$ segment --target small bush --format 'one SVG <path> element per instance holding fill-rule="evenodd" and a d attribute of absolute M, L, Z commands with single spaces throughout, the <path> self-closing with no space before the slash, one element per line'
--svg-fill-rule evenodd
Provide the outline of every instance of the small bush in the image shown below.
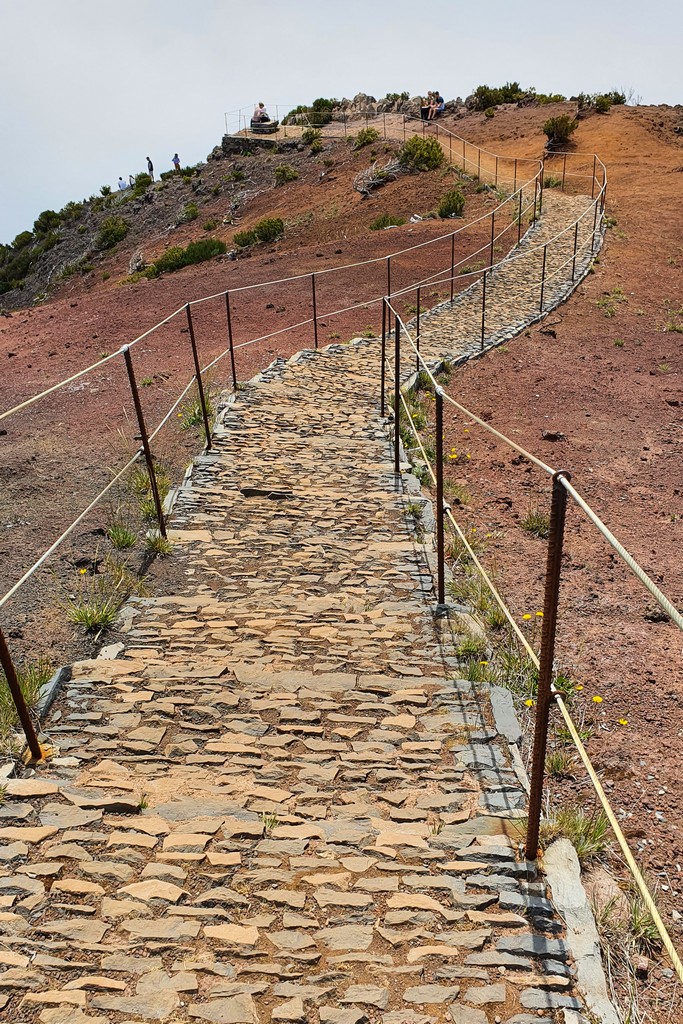
<path fill-rule="evenodd" d="M 455 189 L 445 194 L 442 198 L 439 205 L 438 210 L 439 217 L 443 219 L 462 216 L 465 203 L 465 197 L 459 189 Z"/>
<path fill-rule="evenodd" d="M 495 114 L 495 108 L 491 107 L 488 107 L 484 112 L 485 118 L 489 119 L 493 118 Z"/>
<path fill-rule="evenodd" d="M 193 202 L 189 202 L 184 206 L 182 217 L 183 222 L 190 222 L 196 220 L 198 217 L 199 213 L 197 205 Z"/>
<path fill-rule="evenodd" d="M 155 277 L 162 273 L 175 271 L 183 267 L 203 262 L 226 252 L 227 248 L 226 244 L 219 239 L 211 238 L 192 242 L 184 249 L 180 246 L 174 246 L 168 249 L 144 274 L 148 277 Z"/>
<path fill-rule="evenodd" d="M 599 113 L 608 113 L 611 108 L 612 100 L 609 95 L 599 95 L 595 97 L 595 110 Z"/>
<path fill-rule="evenodd" d="M 358 150 L 368 145 L 372 144 L 380 139 L 380 133 L 375 129 L 371 127 L 367 127 L 360 130 L 356 136 L 354 145 L 354 149 Z"/>
<path fill-rule="evenodd" d="M 255 231 L 251 230 L 236 231 L 233 237 L 233 243 L 240 248 L 245 248 L 257 242 L 258 240 Z"/>
<path fill-rule="evenodd" d="M 378 217 L 369 225 L 369 229 L 375 231 L 390 227 L 403 225 L 406 223 L 404 218 L 397 217 L 389 214 L 383 214 Z"/>
<path fill-rule="evenodd" d="M 255 225 L 253 229 L 256 237 L 259 241 L 270 242 L 274 241 L 284 233 L 284 221 L 280 218 L 264 218 Z"/>
<path fill-rule="evenodd" d="M 283 164 L 275 168 L 275 182 L 276 186 L 280 186 L 288 182 L 298 179 L 299 175 L 297 170 L 289 165 Z"/>
<path fill-rule="evenodd" d="M 308 127 L 303 130 L 301 138 L 303 143 L 310 146 L 321 139 L 322 133 L 317 129 L 312 127 Z"/>
<path fill-rule="evenodd" d="M 215 229 L 218 225 L 218 221 L 212 217 L 203 224 L 203 231 L 211 231 Z"/>
<path fill-rule="evenodd" d="M 124 550 L 134 547 L 137 541 L 137 534 L 125 523 L 117 519 L 110 527 L 106 534 L 114 547 L 119 550 Z"/>
<path fill-rule="evenodd" d="M 423 138 L 416 135 L 406 141 L 399 152 L 398 161 L 408 169 L 416 171 L 426 171 L 438 169 L 444 163 L 445 157 L 442 147 L 436 139 L 429 137 Z"/>
<path fill-rule="evenodd" d="M 100 228 L 94 244 L 95 248 L 100 251 L 112 248 L 128 234 L 129 228 L 129 224 L 124 218 L 115 216 L 105 219 Z"/>
<path fill-rule="evenodd" d="M 547 119 L 543 126 L 543 131 L 547 135 L 549 142 L 556 143 L 567 142 L 578 126 L 578 121 L 565 114 Z"/>
<path fill-rule="evenodd" d="M 321 140 L 316 140 L 311 144 L 310 149 L 311 154 L 315 155 L 323 151 L 323 144 Z"/>
<path fill-rule="evenodd" d="M 547 513 L 537 509 L 530 508 L 526 515 L 520 522 L 522 529 L 533 536 L 543 539 L 547 539 L 549 535 L 550 525 L 550 519 Z"/>
<path fill-rule="evenodd" d="M 544 188 L 557 188 L 562 186 L 562 179 L 549 174 L 545 174 L 543 178 L 543 184 Z"/>
<path fill-rule="evenodd" d="M 229 180 L 237 182 L 242 181 L 246 178 L 244 172 L 238 169 L 234 169 L 228 176 Z"/>
<path fill-rule="evenodd" d="M 101 196 L 104 197 L 111 196 L 112 190 L 110 185 L 103 185 L 100 189 Z"/>

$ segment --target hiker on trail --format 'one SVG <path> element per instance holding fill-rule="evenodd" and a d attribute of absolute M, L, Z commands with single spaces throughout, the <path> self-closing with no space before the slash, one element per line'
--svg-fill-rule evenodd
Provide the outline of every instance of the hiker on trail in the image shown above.
<path fill-rule="evenodd" d="M 129 173 L 129 183 L 130 187 L 134 187 L 135 183 L 135 180 L 133 175 Z"/>
<path fill-rule="evenodd" d="M 121 177 L 119 177 L 118 182 L 118 191 L 125 191 L 129 187 L 127 182 Z"/>
<path fill-rule="evenodd" d="M 147 163 L 148 173 L 153 183 L 154 181 L 154 171 L 153 164 L 148 155 L 146 158 Z"/>
<path fill-rule="evenodd" d="M 252 121 L 265 123 L 270 121 L 269 115 L 263 103 L 259 102 L 254 110 Z"/>
<path fill-rule="evenodd" d="M 172 161 L 174 168 L 174 173 L 180 173 L 180 160 L 177 151 L 173 156 Z"/>

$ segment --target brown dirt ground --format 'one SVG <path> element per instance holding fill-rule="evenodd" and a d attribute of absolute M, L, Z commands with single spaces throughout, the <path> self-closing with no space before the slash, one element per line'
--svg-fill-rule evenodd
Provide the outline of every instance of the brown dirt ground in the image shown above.
<path fill-rule="evenodd" d="M 669 328 L 683 324 L 683 140 L 672 132 L 683 118 L 679 108 L 620 108 L 583 120 L 574 138 L 578 150 L 598 153 L 609 167 L 608 215 L 616 219 L 595 269 L 569 302 L 521 337 L 461 370 L 450 387 L 459 400 L 555 466 L 569 469 L 580 491 L 679 608 L 683 603 L 682 537 L 681 334 Z M 681 938 L 671 911 L 683 909 L 683 796 L 677 775 L 683 749 L 681 638 L 674 626 L 644 617 L 652 603 L 577 509 L 569 510 L 557 657 L 584 685 L 585 711 L 595 730 L 588 746 L 642 861 L 658 884 L 668 926 Z M 300 213 L 284 241 L 237 262 L 213 261 L 155 281 L 123 286 L 129 252 L 105 264 L 112 280 L 70 281 L 54 301 L 0 321 L 0 408 L 5 408 L 123 344 L 191 297 L 386 253 L 444 232 L 443 222 L 426 221 L 385 232 L 366 232 L 367 224 L 380 213 L 424 213 L 433 207 L 444 182 L 428 176 L 401 180 L 365 202 L 349 188 L 356 158 L 329 143 L 337 164 L 325 178 L 315 166 L 305 179 L 254 199 L 240 228 L 268 213 Z M 5 581 L 12 582 L 76 509 L 84 506 L 122 455 L 120 433 L 133 434 L 123 370 L 113 361 L 65 392 L 0 425 L 4 428 L 0 547 Z M 447 416 L 447 446 L 471 453 L 470 465 L 449 470 L 474 496 L 464 516 L 490 537 L 487 554 L 517 615 L 541 609 L 545 548 L 518 527 L 529 507 L 547 504 L 548 482 L 458 417 Z M 1 616 L 20 655 L 52 645 L 59 660 L 83 647 L 54 605 L 55 579 L 47 573 L 35 592 Z M 173 400 L 190 369 L 190 353 L 178 320 L 135 349 L 137 378 L 152 378 L 142 396 L 152 421 Z M 571 107 L 502 109 L 490 121 L 475 113 L 455 120 L 453 129 L 473 141 L 512 155 L 541 156 L 544 118 Z M 235 301 L 236 343 L 308 317 L 310 281 Z M 318 306 L 323 312 L 376 296 L 384 290 L 385 267 L 378 263 L 376 279 L 365 270 L 327 278 L 319 287 Z M 238 354 L 238 376 L 244 380 L 278 354 L 288 355 L 306 343 L 299 330 L 245 349 Z M 378 324 L 373 311 L 363 310 L 323 322 L 320 342 Z M 426 248 L 409 261 L 396 261 L 394 283 L 405 284 L 447 260 L 445 247 L 437 257 Z M 78 553 L 102 543 L 88 520 L 69 551 L 56 560 L 57 576 L 75 572 Z M 210 323 L 208 304 L 197 311 L 197 333 L 204 360 L 223 348 L 225 335 Z M 196 439 L 172 429 L 161 449 L 179 469 Z M 558 785 L 565 798 L 592 805 L 592 793 L 579 767 L 574 778 Z M 663 979 L 658 965 L 640 995 L 651 1011 Z M 617 286 L 625 294 L 611 319 L 597 303 Z M 463 256 L 483 239 L 474 228 L 458 245 Z M 467 219 L 487 209 L 487 196 L 471 197 Z M 562 430 L 567 439 L 550 444 L 541 440 L 542 430 Z M 201 218 L 223 214 L 219 201 L 202 206 Z M 31 605 L 40 595 L 45 610 L 39 629 Z M 173 235 L 180 244 L 191 240 L 191 226 Z"/>

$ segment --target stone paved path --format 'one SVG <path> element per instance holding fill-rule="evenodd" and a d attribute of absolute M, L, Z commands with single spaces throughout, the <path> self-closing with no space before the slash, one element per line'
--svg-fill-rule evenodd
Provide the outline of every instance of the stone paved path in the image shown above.
<path fill-rule="evenodd" d="M 378 345 L 368 341 L 329 349 L 271 369 L 226 408 L 212 454 L 202 457 L 173 514 L 173 537 L 186 584 L 172 597 L 132 600 L 122 612 L 122 642 L 74 668 L 46 727 L 60 753 L 46 769 L 9 780 L 0 815 L 0 1004 L 9 1019 L 53 1024 L 89 1022 L 208 1021 L 225 1024 L 284 1022 L 414 1024 L 523 1024 L 584 1018 L 559 1012 L 582 1007 L 573 989 L 571 958 L 541 879 L 517 855 L 516 823 L 527 799 L 508 694 L 461 680 L 443 620 L 433 621 L 434 593 L 426 554 L 407 525 L 403 485 L 395 482 L 385 427 L 378 417 Z"/>

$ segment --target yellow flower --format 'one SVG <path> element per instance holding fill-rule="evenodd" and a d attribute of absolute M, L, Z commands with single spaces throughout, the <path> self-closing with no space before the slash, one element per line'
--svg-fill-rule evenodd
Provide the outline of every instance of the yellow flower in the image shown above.
<path fill-rule="evenodd" d="M 525 705 L 530 708 L 531 707 L 533 706 L 534 702 L 532 699 L 528 699 L 525 701 Z"/>
<path fill-rule="evenodd" d="M 582 691 L 584 688 L 585 687 L 581 684 L 579 684 L 576 686 L 576 690 L 578 691 Z"/>
<path fill-rule="evenodd" d="M 543 617 L 543 613 L 544 614 L 542 611 L 538 611 L 535 613 L 537 617 Z"/>
<path fill-rule="evenodd" d="M 467 459 L 471 459 L 471 457 L 468 453 L 466 456 Z"/>
<path fill-rule="evenodd" d="M 87 569 L 85 568 L 81 568 L 78 573 L 82 575 L 87 573 Z"/>
<path fill-rule="evenodd" d="M 532 618 L 531 614 L 527 613 L 524 613 L 522 617 L 523 620 L 529 620 Z"/>
<path fill-rule="evenodd" d="M 488 661 L 484 660 L 482 660 L 478 663 L 481 665 L 488 665 Z"/>
<path fill-rule="evenodd" d="M 177 412 L 177 416 L 178 418 L 182 418 L 182 413 L 179 412 L 178 414 Z"/>
<path fill-rule="evenodd" d="M 600 695 L 596 695 L 592 697 L 592 701 L 596 703 L 603 703 L 603 699 Z"/>
<path fill-rule="evenodd" d="M 468 428 L 464 428 L 464 431 L 465 433 L 469 433 L 469 429 Z"/>
<path fill-rule="evenodd" d="M 618 724 L 622 726 L 627 726 L 628 724 L 628 720 L 624 718 L 620 719 L 619 718 Z"/>

